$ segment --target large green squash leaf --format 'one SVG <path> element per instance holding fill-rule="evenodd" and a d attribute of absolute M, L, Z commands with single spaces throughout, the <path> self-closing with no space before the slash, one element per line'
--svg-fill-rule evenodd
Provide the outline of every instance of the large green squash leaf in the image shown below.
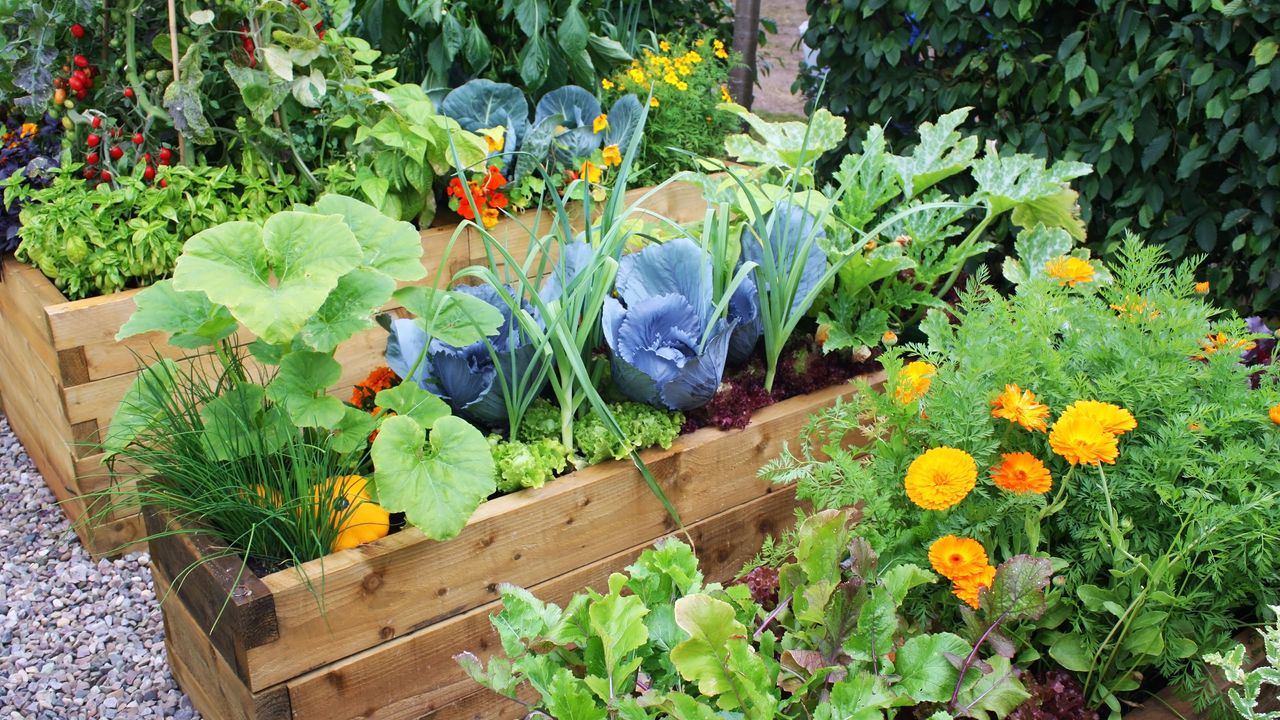
<path fill-rule="evenodd" d="M 190 348 L 212 345 L 235 332 L 237 323 L 225 307 L 213 304 L 203 292 L 181 292 L 174 289 L 172 280 L 162 280 L 145 289 L 135 297 L 137 309 L 116 335 L 117 341 L 143 333 L 156 331 L 170 334 L 169 343 L 175 347 Z"/>
<path fill-rule="evenodd" d="M 226 306 L 235 318 L 266 342 L 280 345 L 292 341 L 310 317 L 317 313 L 342 276 L 354 269 L 363 259 L 362 248 L 339 216 L 325 216 L 292 211 L 275 214 L 262 225 L 240 221 L 225 223 L 190 237 L 175 267 L 173 287 L 180 291 L 203 291 L 212 302 Z"/>
<path fill-rule="evenodd" d="M 418 324 L 429 336 L 442 342 L 457 347 L 464 347 L 496 333 L 503 323 L 503 315 L 498 309 L 483 300 L 468 294 L 419 286 L 398 289 L 394 294 L 395 299 L 414 315 Z"/>
<path fill-rule="evenodd" d="M 294 423 L 300 427 L 318 427 L 329 428 L 337 425 L 344 416 L 344 405 L 340 400 L 325 393 L 327 389 L 338 381 L 341 376 L 341 365 L 327 353 L 308 351 L 295 351 L 284 356 L 280 365 L 280 371 L 268 387 L 267 394 L 271 400 L 283 406 Z"/>
<path fill-rule="evenodd" d="M 420 279 L 426 275 L 426 269 L 422 262 L 423 249 L 419 232 L 409 223 L 389 218 L 372 206 L 349 197 L 335 194 L 327 194 L 320 197 L 314 205 L 315 212 L 324 215 L 340 215 L 359 243 L 364 253 L 363 265 L 398 280 L 409 281 Z"/>
<path fill-rule="evenodd" d="M 404 512 L 408 522 L 420 528 L 426 536 L 440 541 L 456 536 L 479 504 L 496 490 L 495 469 L 488 443 L 481 431 L 462 420 L 452 416 L 439 417 L 432 425 L 429 442 L 424 437 L 424 427 L 411 417 L 397 416 L 385 420 L 371 449 L 378 501 L 391 512 Z"/>
<path fill-rule="evenodd" d="M 373 317 L 391 297 L 395 287 L 395 281 L 389 276 L 375 270 L 361 267 L 354 270 L 339 278 L 337 285 L 314 315 L 306 321 L 301 334 L 303 341 L 312 348 L 322 352 L 331 353 L 340 344 L 360 331 L 374 326 Z"/>
<path fill-rule="evenodd" d="M 209 456 L 220 461 L 228 462 L 247 457 L 261 457 L 279 450 L 296 430 L 279 406 L 267 406 L 265 402 L 266 390 L 260 385 L 243 383 L 209 401 L 200 411 L 203 430 L 200 440 Z"/>
<path fill-rule="evenodd" d="M 741 106 L 734 103 L 722 103 L 718 107 L 742 117 L 760 140 L 746 134 L 729 135 L 725 140 L 725 149 L 729 156 L 744 163 L 769 167 L 776 167 L 794 171 L 813 163 L 825 153 L 840 145 L 845 137 L 845 121 L 823 108 L 816 111 L 807 123 L 798 121 L 768 122 Z"/>

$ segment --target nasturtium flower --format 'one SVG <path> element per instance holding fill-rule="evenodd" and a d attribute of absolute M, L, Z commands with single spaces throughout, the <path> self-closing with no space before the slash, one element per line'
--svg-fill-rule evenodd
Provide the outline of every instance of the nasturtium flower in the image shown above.
<path fill-rule="evenodd" d="M 601 167 L 589 161 L 585 161 L 580 172 L 580 177 L 590 183 L 598 183 L 601 181 L 602 173 Z"/>
<path fill-rule="evenodd" d="M 1034 393 L 1028 390 L 1022 390 L 1017 384 L 1006 384 L 1004 391 L 991 402 L 993 407 L 991 416 L 1005 419 L 1018 424 L 1027 430 L 1044 432 L 1047 428 L 1046 418 L 1049 414 L 1049 408 L 1045 405 L 1037 402 Z"/>
<path fill-rule="evenodd" d="M 1050 448 L 1072 465 L 1097 465 L 1101 463 L 1114 464 L 1118 454 L 1118 440 L 1116 435 L 1107 431 L 1100 420 L 1095 416 L 1083 412 L 1071 413 L 1065 412 L 1052 427 L 1049 436 Z"/>
<path fill-rule="evenodd" d="M 1058 420 L 1066 419 L 1078 414 L 1089 416 L 1097 420 L 1106 432 L 1119 436 L 1137 427 L 1136 419 L 1129 411 L 1114 404 L 1091 400 L 1079 400 L 1068 406 Z"/>
<path fill-rule="evenodd" d="M 1020 494 L 1025 493 L 1047 493 L 1052 487 L 1052 478 L 1049 470 L 1039 458 L 1027 452 L 1002 453 L 1002 463 L 992 468 L 991 473 L 993 481 L 997 486 L 1007 491 Z"/>
<path fill-rule="evenodd" d="M 592 124 L 593 133 L 598 134 L 604 131 L 609 125 L 607 114 L 602 113 L 595 117 Z"/>
<path fill-rule="evenodd" d="M 928 558 L 933 569 L 944 577 L 952 581 L 977 574 L 989 565 L 986 551 L 980 543 L 970 538 L 963 538 L 952 535 L 946 535 L 934 541 L 928 551 Z"/>
<path fill-rule="evenodd" d="M 898 376 L 895 391 L 895 397 L 898 402 L 905 405 L 924 395 L 927 391 L 937 370 L 936 366 L 923 361 L 913 361 L 904 367 Z"/>
<path fill-rule="evenodd" d="M 1073 287 L 1080 283 L 1090 282 L 1094 279 L 1095 271 L 1092 265 L 1086 260 L 1072 256 L 1064 255 L 1052 259 L 1046 264 L 1045 269 L 1046 274 L 1060 281 L 1058 285 L 1068 285 Z"/>
<path fill-rule="evenodd" d="M 1268 414 L 1271 421 L 1276 425 L 1280 425 L 1280 404 L 1271 407 Z"/>
<path fill-rule="evenodd" d="M 1195 283 L 1194 289 L 1197 294 L 1205 295 L 1209 292 L 1210 288 L 1210 283 L 1206 281 Z"/>
<path fill-rule="evenodd" d="M 479 130 L 479 132 L 485 140 L 487 149 L 489 154 L 499 153 L 505 148 L 505 140 L 506 128 L 502 126 Z"/>
<path fill-rule="evenodd" d="M 996 568 L 989 565 L 973 575 L 953 581 L 953 594 L 974 609 L 978 609 L 980 605 L 980 589 L 985 588 L 991 589 L 996 573 Z"/>
<path fill-rule="evenodd" d="M 622 156 L 617 144 L 612 144 L 604 147 L 602 153 L 602 162 L 606 167 L 617 166 L 621 164 L 622 160 Z"/>
<path fill-rule="evenodd" d="M 907 471 L 904 484 L 909 499 L 920 508 L 931 510 L 943 510 L 951 507 L 963 500 L 976 485 L 977 469 L 975 459 L 965 451 L 948 447 L 937 447 L 924 452 L 912 462 Z"/>

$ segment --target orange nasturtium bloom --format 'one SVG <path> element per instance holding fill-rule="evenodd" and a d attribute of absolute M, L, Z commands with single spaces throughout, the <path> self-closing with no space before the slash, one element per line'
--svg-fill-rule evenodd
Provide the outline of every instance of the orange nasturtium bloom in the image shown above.
<path fill-rule="evenodd" d="M 980 605 L 979 593 L 981 588 L 992 588 L 997 569 L 988 565 L 976 574 L 955 580 L 953 588 L 953 594 L 974 609 L 978 609 Z"/>
<path fill-rule="evenodd" d="M 930 546 L 928 554 L 931 565 L 936 572 L 950 580 L 971 576 L 981 571 L 989 564 L 986 552 L 982 545 L 975 540 L 948 535 L 937 539 Z"/>
<path fill-rule="evenodd" d="M 976 484 L 977 471 L 975 459 L 965 451 L 948 447 L 937 447 L 924 452 L 912 462 L 907 471 L 904 484 L 909 499 L 920 508 L 931 510 L 944 510 L 957 504 L 966 497 Z"/>
<path fill-rule="evenodd" d="M 1118 441 L 1117 436 L 1107 431 L 1096 417 L 1083 413 L 1064 413 L 1054 425 L 1049 435 L 1050 446 L 1053 452 L 1064 458 L 1072 465 L 1097 465 L 1103 462 L 1114 465 L 1118 452 Z"/>
<path fill-rule="evenodd" d="M 1052 478 L 1049 470 L 1039 458 L 1027 452 L 1002 453 L 1003 463 L 991 469 L 992 479 L 997 486 L 1007 491 L 1015 493 L 1046 493 L 1052 488 Z"/>
<path fill-rule="evenodd" d="M 936 366 L 922 361 L 913 361 L 904 367 L 898 376 L 895 394 L 897 401 L 905 405 L 921 397 L 929 389 L 933 377 L 937 370 Z"/>
<path fill-rule="evenodd" d="M 1088 282 L 1094 280 L 1095 270 L 1089 262 L 1078 257 L 1063 255 L 1049 261 L 1044 268 L 1049 276 L 1059 280 L 1059 285 L 1068 285 L 1074 287 L 1079 283 Z"/>
<path fill-rule="evenodd" d="M 993 417 L 1006 419 L 1016 423 L 1029 430 L 1044 432 L 1047 428 L 1046 418 L 1049 414 L 1049 408 L 1045 405 L 1037 402 L 1035 394 L 1028 390 L 1024 391 L 1017 384 L 1006 384 L 1004 391 L 991 402 L 993 408 L 991 412 Z"/>

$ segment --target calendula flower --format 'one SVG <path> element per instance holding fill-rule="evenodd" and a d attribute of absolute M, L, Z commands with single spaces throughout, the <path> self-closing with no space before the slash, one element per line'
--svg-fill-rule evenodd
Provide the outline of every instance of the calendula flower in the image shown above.
<path fill-rule="evenodd" d="M 601 85 L 603 89 L 608 90 L 615 88 L 615 83 L 607 78 L 601 79 Z"/>
<path fill-rule="evenodd" d="M 1072 465 L 1097 465 L 1101 463 L 1114 464 L 1118 453 L 1118 440 L 1116 435 L 1107 431 L 1094 416 L 1084 413 L 1064 414 L 1054 425 L 1049 435 L 1050 446 L 1053 452 L 1064 458 Z"/>
<path fill-rule="evenodd" d="M 659 48 L 664 52 L 670 52 L 671 47 L 670 43 L 666 40 L 662 40 L 659 44 Z"/>
<path fill-rule="evenodd" d="M 937 370 L 935 366 L 929 363 L 921 361 L 913 361 L 903 368 L 898 377 L 895 392 L 895 397 L 901 404 L 908 404 L 926 393 Z"/>
<path fill-rule="evenodd" d="M 623 159 L 617 144 L 611 144 L 604 147 L 602 154 L 602 162 L 607 167 L 620 165 Z"/>
<path fill-rule="evenodd" d="M 1016 423 L 1029 430 L 1044 432 L 1047 428 L 1046 418 L 1049 414 L 1049 407 L 1037 402 L 1033 392 L 1021 390 L 1017 384 L 1007 384 L 1003 392 L 991 401 L 992 407 L 991 416 L 1005 419 Z"/>
<path fill-rule="evenodd" d="M 1080 283 L 1089 282 L 1094 279 L 1095 271 L 1090 263 L 1078 257 L 1063 255 L 1049 261 L 1045 266 L 1045 270 L 1048 275 L 1059 280 L 1059 285 L 1068 285 L 1073 287 Z"/>
<path fill-rule="evenodd" d="M 909 499 L 919 507 L 930 510 L 942 510 L 953 506 L 963 500 L 976 484 L 977 470 L 975 460 L 965 451 L 948 447 L 939 447 L 928 450 L 913 461 L 907 470 L 904 486 Z"/>
<path fill-rule="evenodd" d="M 650 106 L 655 108 L 659 107 L 659 101 L 657 97 L 651 97 L 649 102 Z"/>
<path fill-rule="evenodd" d="M 1052 478 L 1049 470 L 1039 458 L 1027 452 L 1002 453 L 1003 463 L 991 469 L 992 479 L 997 486 L 1007 491 L 1015 493 L 1048 493 L 1052 486 Z"/>
<path fill-rule="evenodd" d="M 601 179 L 602 169 L 597 165 L 589 161 L 585 161 L 580 172 L 580 177 L 591 183 L 599 183 Z"/>
<path fill-rule="evenodd" d="M 1210 288 L 1210 284 L 1207 280 L 1203 282 L 1196 282 L 1194 288 L 1195 292 L 1201 295 L 1205 295 L 1209 292 Z"/>
<path fill-rule="evenodd" d="M 1106 432 L 1119 436 L 1137 427 L 1136 419 L 1129 411 L 1116 405 L 1092 400 L 1079 400 L 1067 407 L 1058 421 L 1066 419 L 1078 414 L 1086 415 L 1095 418 Z"/>
<path fill-rule="evenodd" d="M 989 564 L 985 548 L 975 540 L 948 535 L 934 541 L 928 551 L 928 557 L 934 570 L 951 581 L 979 574 Z"/>
<path fill-rule="evenodd" d="M 1269 413 L 1268 414 L 1271 421 L 1276 425 L 1280 425 L 1280 404 L 1277 404 L 1269 409 Z"/>
<path fill-rule="evenodd" d="M 593 133 L 597 134 L 602 132 L 609 126 L 607 114 L 602 113 L 595 118 L 592 123 Z"/>
<path fill-rule="evenodd" d="M 987 566 L 974 575 L 954 581 L 953 594 L 974 609 L 978 609 L 980 605 L 979 597 L 981 588 L 991 588 L 996 574 L 996 569 L 991 566 Z"/>

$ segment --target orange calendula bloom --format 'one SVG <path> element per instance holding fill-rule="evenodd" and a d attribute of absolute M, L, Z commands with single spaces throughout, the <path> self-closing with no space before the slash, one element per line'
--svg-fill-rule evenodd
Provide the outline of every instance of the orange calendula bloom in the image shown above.
<path fill-rule="evenodd" d="M 934 541 L 929 548 L 928 555 L 931 565 L 936 572 L 950 580 L 972 576 L 978 573 L 988 566 L 988 560 L 985 548 L 975 540 L 948 535 Z"/>
<path fill-rule="evenodd" d="M 1080 283 L 1090 282 L 1094 279 L 1095 271 L 1092 265 L 1083 259 L 1072 256 L 1063 255 L 1049 261 L 1044 268 L 1049 276 L 1059 280 L 1059 285 L 1068 285 L 1073 287 Z"/>
<path fill-rule="evenodd" d="M 1277 425 L 1280 425 L 1280 404 L 1277 404 L 1269 409 L 1269 417 L 1272 422 Z"/>
<path fill-rule="evenodd" d="M 1016 423 L 1029 430 L 1044 432 L 1047 428 L 1046 418 L 1049 414 L 1049 408 L 1045 405 L 1037 402 L 1034 393 L 1022 390 L 1017 384 L 1007 384 L 1003 392 L 991 402 L 993 409 L 991 413 L 993 417 L 1006 419 Z"/>
<path fill-rule="evenodd" d="M 898 377 L 895 392 L 895 397 L 901 404 L 907 404 L 917 399 L 926 393 L 937 370 L 936 366 L 922 361 L 913 361 L 903 368 Z"/>
<path fill-rule="evenodd" d="M 977 470 L 975 460 L 965 451 L 948 447 L 937 447 L 927 451 L 915 459 L 908 468 L 904 483 L 906 492 L 910 500 L 919 507 L 930 510 L 942 510 L 954 506 L 966 497 L 976 484 Z"/>
<path fill-rule="evenodd" d="M 622 156 L 617 144 L 606 145 L 602 152 L 602 161 L 605 166 L 618 166 L 622 161 Z"/>
<path fill-rule="evenodd" d="M 1003 462 L 991 470 L 993 482 L 999 487 L 1012 493 L 1048 493 L 1052 486 L 1052 478 L 1049 470 L 1039 458 L 1027 452 L 1015 452 L 1002 454 Z"/>
<path fill-rule="evenodd" d="M 1205 295 L 1209 292 L 1210 288 L 1210 283 L 1207 281 L 1195 283 L 1194 289 L 1197 294 Z"/>
<path fill-rule="evenodd" d="M 1107 431 L 1097 417 L 1084 413 L 1064 414 L 1054 425 L 1049 435 L 1050 446 L 1053 452 L 1064 458 L 1072 465 L 1097 465 L 1101 463 L 1114 464 L 1118 453 L 1118 440 L 1116 435 Z"/>
<path fill-rule="evenodd" d="M 609 124 L 607 115 L 602 113 L 595 118 L 592 123 L 593 133 L 598 134 L 607 128 Z"/>
<path fill-rule="evenodd" d="M 992 588 L 997 569 L 989 565 L 971 576 L 954 581 L 953 594 L 974 609 L 978 609 L 981 605 L 979 596 L 981 588 Z"/>
<path fill-rule="evenodd" d="M 1091 400 L 1079 400 L 1067 407 L 1059 420 L 1066 419 L 1076 414 L 1082 414 L 1092 417 L 1098 421 L 1106 432 L 1119 436 L 1137 427 L 1136 419 L 1129 411 L 1114 404 Z"/>

